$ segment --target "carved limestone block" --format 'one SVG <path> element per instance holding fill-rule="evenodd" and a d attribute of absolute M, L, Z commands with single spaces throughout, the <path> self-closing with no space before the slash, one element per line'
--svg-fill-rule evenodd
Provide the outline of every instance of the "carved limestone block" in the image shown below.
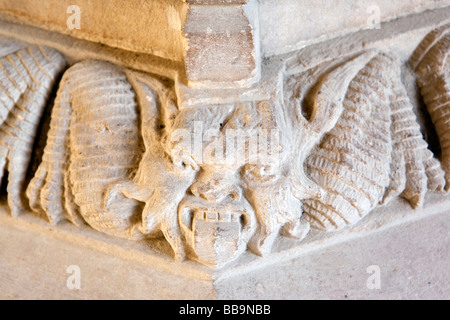
<path fill-rule="evenodd" d="M 178 261 L 186 257 L 212 267 L 220 267 L 234 260 L 248 250 L 260 256 L 268 254 L 280 236 L 303 240 L 312 228 L 329 231 L 353 225 L 377 207 L 399 196 L 409 201 L 414 208 L 422 206 L 428 191 L 443 191 L 446 185 L 445 174 L 424 139 L 402 80 L 400 61 L 392 55 L 373 50 L 328 61 L 300 71 L 289 71 L 278 63 L 264 77 L 263 86 L 276 87 L 256 95 L 252 87 L 241 101 L 233 99 L 207 104 L 208 96 L 197 99 L 195 103 L 181 103 L 173 82 L 102 61 L 90 60 L 75 63 L 64 73 L 55 98 L 42 159 L 28 187 L 24 185 L 37 130 L 56 77 L 65 67 L 64 58 L 53 49 L 26 46 L 4 47 L 5 56 L 0 64 L 4 77 L 0 78 L 4 108 L 0 139 L 5 168 L 9 173 L 8 197 L 10 207 L 15 215 L 21 207 L 21 197 L 25 190 L 32 210 L 47 217 L 52 224 L 67 220 L 78 226 L 86 224 L 96 230 L 117 237 L 134 240 L 165 239 Z"/>
<path fill-rule="evenodd" d="M 76 223 L 84 221 L 97 230 L 123 238 L 140 239 L 163 234 L 173 249 L 177 258 L 187 256 L 208 265 L 220 266 L 236 258 L 248 248 L 261 255 L 267 253 L 280 233 L 299 238 L 306 236 L 309 227 L 301 221 L 301 200 L 320 196 L 322 191 L 309 179 L 303 169 L 304 160 L 326 132 L 332 129 L 340 115 L 348 85 L 373 54 L 368 53 L 356 58 L 333 71 L 316 85 L 322 91 L 313 98 L 315 120 L 296 122 L 280 99 L 188 108 L 177 108 L 173 91 L 167 90 L 161 82 L 144 75 L 124 70 L 105 62 L 87 60 L 68 69 L 61 82 L 54 107 L 43 159 L 27 191 L 33 210 L 45 213 L 54 224 L 64 218 Z"/>
<path fill-rule="evenodd" d="M 67 34 L 76 39 L 84 39 L 111 47 L 123 49 L 133 52 L 140 52 L 175 61 L 184 61 L 184 49 L 182 29 L 186 16 L 186 1 L 172 0 L 153 0 L 149 1 L 143 0 L 129 0 L 125 2 L 118 0 L 98 0 L 94 2 L 90 0 L 61 0 L 43 3 L 39 0 L 22 0 L 18 1 L 0 0 L 0 16 L 2 20 L 12 20 L 22 24 L 35 26 L 39 28 L 49 30 L 55 33 Z M 97 18 L 100 12 L 102 19 Z"/>
<path fill-rule="evenodd" d="M 178 260 L 186 256 L 207 265 L 217 267 L 232 261 L 248 249 L 259 255 L 268 254 L 279 235 L 303 239 L 311 227 L 326 230 L 338 229 L 358 221 L 381 203 L 401 195 L 415 206 L 421 206 L 427 190 L 440 191 L 445 187 L 444 174 L 424 141 L 401 80 L 400 63 L 390 56 L 371 51 L 339 62 L 321 65 L 299 75 L 286 76 L 284 98 L 275 96 L 270 100 L 212 105 L 177 106 L 175 92 L 162 81 L 100 61 L 87 61 L 76 64 L 65 73 L 57 94 L 43 159 L 27 190 L 31 208 L 38 212 L 44 212 L 53 224 L 65 218 L 76 224 L 85 222 L 95 229 L 111 235 L 134 240 L 164 236 Z"/>
<path fill-rule="evenodd" d="M 450 0 L 350 0 L 328 1 L 275 0 L 0 0 L 0 297 L 46 296 L 91 298 L 116 297 L 115 288 L 122 287 L 121 297 L 167 298 L 191 296 L 213 298 L 293 298 L 315 296 L 313 280 L 324 284 L 319 296 L 380 298 L 380 284 L 384 295 L 409 297 L 425 291 L 424 297 L 441 296 L 446 278 L 449 218 L 450 158 Z M 407 268 L 411 261 L 415 261 L 415 274 L 390 272 Z M 111 261 L 122 269 L 107 278 Z M 336 277 L 336 265 L 342 277 Z"/>
<path fill-rule="evenodd" d="M 430 114 L 440 141 L 442 152 L 441 159 L 443 167 L 446 173 L 447 191 L 450 187 L 450 64 L 449 60 L 450 50 L 450 25 L 445 25 L 431 32 L 422 42 L 413 55 L 410 61 L 411 66 L 416 70 L 417 77 L 417 81 L 422 93 L 424 101 Z"/>

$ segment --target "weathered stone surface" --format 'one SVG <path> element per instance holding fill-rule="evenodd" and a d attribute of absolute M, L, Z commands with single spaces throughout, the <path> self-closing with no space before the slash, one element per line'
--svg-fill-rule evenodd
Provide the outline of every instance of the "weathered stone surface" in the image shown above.
<path fill-rule="evenodd" d="M 323 0 L 313 1 L 281 0 L 277 1 L 261 0 L 259 6 L 261 33 L 261 45 L 264 56 L 268 56 L 290 52 L 314 43 L 320 42 L 324 40 L 366 28 L 380 28 L 379 23 L 388 21 L 414 13 L 422 12 L 426 10 L 450 5 L 450 0 L 412 0 L 408 1 L 398 0 L 377 0 L 373 1 L 357 0 L 341 0 L 333 1 Z"/>
<path fill-rule="evenodd" d="M 177 0 L 136 0 L 118 1 L 102 0 L 98 1 L 82 0 L 59 0 L 55 1 L 23 0 L 12 1 L 6 0 L 0 0 L 0 16 L 5 18 L 57 32 L 70 35 L 76 38 L 88 40 L 131 51 L 150 54 L 160 57 L 179 61 L 183 61 L 184 54 L 183 39 L 181 31 L 185 19 L 187 5 L 183 1 Z M 75 12 L 68 12 L 68 8 L 74 5 L 80 7 L 80 29 L 69 29 L 67 22 Z"/>
<path fill-rule="evenodd" d="M 0 299 L 247 299 L 444 299 L 450 299 L 449 278 L 447 267 L 450 262 L 450 248 L 448 209 L 449 201 L 440 199 L 429 199 L 430 206 L 419 214 L 411 212 L 405 204 L 399 203 L 380 210 L 352 229 L 325 239 L 318 234 L 308 239 L 307 246 L 297 247 L 290 241 L 283 242 L 266 260 L 246 255 L 227 269 L 213 271 L 192 263 L 174 263 L 156 251 L 148 252 L 148 244 L 122 241 L 97 233 L 87 228 L 79 229 L 67 224 L 52 228 L 31 216 L 18 220 L 11 219 L 3 210 L 0 214 Z M 81 272 L 80 290 L 71 290 L 67 284 L 72 273 L 67 271 L 69 266 L 77 266 Z M 374 273 L 368 273 L 369 266 L 378 266 L 380 270 L 380 289 L 368 287 L 369 279 Z"/>
<path fill-rule="evenodd" d="M 266 57 L 297 50 L 308 45 L 365 28 L 378 28 L 380 23 L 410 14 L 450 5 L 449 0 L 434 0 L 394 1 L 380 0 L 369 3 L 361 1 L 340 0 L 332 3 L 328 1 L 298 1 L 284 0 L 275 2 L 266 0 L 256 1 L 232 0 L 155 0 L 151 1 L 135 0 L 125 2 L 117 1 L 51 1 L 23 0 L 15 1 L 1 0 L 0 5 L 0 16 L 5 19 L 16 21 L 80 38 L 135 52 L 149 54 L 162 58 L 185 63 L 187 77 L 184 82 L 196 87 L 215 87 L 218 82 L 229 87 L 248 87 L 258 79 L 260 64 L 259 55 Z M 81 8 L 81 29 L 68 29 L 67 22 L 71 15 L 66 11 L 72 4 Z M 97 18 L 101 11 L 101 19 Z"/>
<path fill-rule="evenodd" d="M 176 259 L 189 258 L 217 269 L 235 260 L 247 250 L 259 255 L 267 255 L 278 241 L 287 236 L 302 240 L 312 228 L 330 231 L 356 223 L 382 203 L 386 203 L 399 196 L 409 200 L 412 206 L 422 208 L 427 192 L 442 192 L 445 186 L 444 171 L 423 137 L 402 78 L 402 61 L 393 54 L 379 53 L 374 44 L 373 49 L 363 52 L 341 52 L 341 57 L 322 52 L 322 59 L 304 60 L 305 52 L 281 59 L 266 60 L 262 81 L 246 90 L 184 88 L 175 74 L 175 83 L 101 61 L 78 61 L 66 71 L 57 90 L 42 158 L 26 192 L 31 209 L 55 224 L 66 219 L 78 225 L 84 222 L 101 232 L 123 238 L 137 240 L 165 237 Z M 17 145 L 7 145 L 3 153 L 17 153 Z M 28 135 L 31 143 L 36 135 L 24 127 L 21 134 Z M 10 205 L 15 215 L 20 211 L 14 201 Z M 21 180 L 11 174 L 10 185 Z M 19 83 L 20 75 L 11 74 L 10 78 Z M 3 49 L 6 53 L 14 47 L 14 42 Z M 199 30 L 204 30 L 205 24 L 198 23 Z M 8 196 L 14 200 L 18 191 Z M 46 87 L 47 94 L 55 89 Z"/>
<path fill-rule="evenodd" d="M 197 5 L 191 5 L 188 10 L 188 16 L 184 30 L 187 43 L 186 48 L 186 67 L 189 86 L 214 86 L 214 84 L 227 83 L 232 86 L 247 86 L 259 79 L 259 57 L 258 34 L 255 29 L 256 26 L 252 26 L 243 7 L 239 5 L 228 5 L 224 6 L 214 5 L 201 6 Z"/>
<path fill-rule="evenodd" d="M 149 49 L 143 52 L 113 30 L 102 31 L 103 24 L 93 25 L 102 35 L 87 42 L 90 32 L 73 37 L 45 29 L 44 22 L 33 22 L 44 29 L 0 21 L 0 132 L 0 169 L 4 167 L 6 188 L 1 191 L 15 220 L 0 213 L 6 244 L 14 226 L 23 231 L 48 235 L 125 259 L 150 266 L 152 276 L 165 278 L 176 287 L 178 276 L 213 284 L 195 286 L 208 297 L 235 297 L 235 289 L 257 297 L 268 297 L 267 288 L 282 297 L 307 296 L 302 285 L 289 284 L 308 267 L 299 262 L 314 250 L 333 256 L 330 246 L 342 246 L 349 257 L 356 254 L 351 248 L 361 246 L 361 238 L 380 253 L 370 267 L 385 268 L 386 253 L 379 248 L 378 232 L 397 240 L 416 260 L 414 249 L 389 231 L 403 227 L 416 234 L 422 221 L 437 221 L 420 239 L 434 252 L 421 259 L 420 268 L 425 271 L 431 259 L 441 266 L 449 256 L 441 249 L 448 247 L 448 223 L 443 222 L 449 204 L 443 190 L 448 189 L 448 66 L 449 26 L 437 28 L 419 45 L 425 34 L 449 21 L 450 6 L 383 23 L 398 15 L 399 7 L 409 13 L 447 4 L 443 1 L 421 2 L 414 7 L 396 5 L 382 14 L 375 10 L 382 29 L 361 30 L 361 14 L 354 20 L 356 33 L 346 22 L 336 27 L 328 20 L 321 27 L 311 21 L 326 37 L 298 43 L 299 30 L 279 37 L 288 42 L 275 44 L 285 54 L 275 55 L 260 46 L 259 5 L 268 5 L 263 1 L 192 1 L 178 1 L 180 11 L 172 7 L 163 19 L 161 38 L 167 30 L 165 22 L 179 35 L 182 59 Z M 287 291 L 271 289 L 276 280 L 260 283 L 269 273 L 286 282 Z M 4 12 L 6 18 L 20 22 L 28 13 Z M 318 3 L 307 14 L 331 11 Z M 337 4 L 350 10 L 362 4 L 342 1 Z M 14 251 L 4 253 L 7 267 L 11 267 Z M 282 0 L 276 8 L 305 5 L 302 1 L 286 5 Z M 68 65 L 61 79 L 57 78 L 66 60 Z M 387 283 L 397 283 L 391 271 Z M 292 273 L 286 272 L 284 264 L 292 264 Z M 441 286 L 436 292 L 444 296 L 448 294 Z M 428 109 L 422 104 L 418 84 Z M 55 59 L 55 69 L 46 68 Z M 416 73 L 406 64 L 409 59 Z M 360 255 L 365 265 L 368 256 Z"/>

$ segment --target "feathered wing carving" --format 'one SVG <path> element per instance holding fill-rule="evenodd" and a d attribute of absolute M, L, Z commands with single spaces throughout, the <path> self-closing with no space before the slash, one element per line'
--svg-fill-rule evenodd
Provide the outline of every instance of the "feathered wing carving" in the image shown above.
<path fill-rule="evenodd" d="M 305 162 L 310 178 L 325 190 L 322 199 L 304 201 L 305 219 L 315 228 L 328 231 L 338 229 L 358 221 L 381 203 L 400 195 L 409 201 L 414 206 L 421 206 L 428 188 L 440 191 L 445 185 L 440 164 L 433 156 L 422 136 L 411 104 L 401 81 L 401 71 L 397 60 L 387 54 L 378 54 L 360 70 L 349 86 L 344 103 L 344 110 L 335 127 L 325 136 Z"/>
<path fill-rule="evenodd" d="M 79 217 L 95 229 L 113 235 L 126 238 L 139 239 L 143 235 L 136 230 L 140 224 L 142 208 L 139 202 L 116 195 L 116 199 L 108 199 L 108 206 L 104 206 L 104 192 L 110 185 L 123 180 L 132 179 L 136 171 L 144 149 L 143 142 L 140 132 L 140 112 L 134 91 L 123 70 L 107 62 L 87 61 L 75 65 L 66 72 L 60 85 L 52 115 L 47 144 L 45 148 L 43 160 L 28 188 L 27 193 L 33 210 L 45 213 L 51 222 L 56 223 L 64 218 L 79 224 Z"/>
<path fill-rule="evenodd" d="M 416 70 L 417 80 L 419 86 L 429 113 L 435 126 L 436 131 L 439 138 L 442 150 L 441 161 L 446 174 L 447 192 L 450 188 L 450 62 L 449 58 L 450 52 L 450 24 L 434 30 L 422 42 L 413 55 L 410 61 L 410 65 Z"/>
<path fill-rule="evenodd" d="M 396 76 L 393 80 L 393 93 L 390 106 L 392 124 L 391 131 L 394 145 L 393 154 L 391 165 L 391 183 L 385 196 L 384 203 L 396 196 L 400 194 L 405 199 L 409 201 L 413 208 L 419 208 L 423 206 L 426 195 L 428 191 L 433 191 L 442 192 L 446 185 L 444 172 L 439 161 L 435 158 L 433 153 L 428 148 L 428 144 L 425 142 L 410 101 L 405 88 L 400 79 L 400 69 L 392 66 L 396 71 Z M 397 163 L 403 166 L 399 171 Z"/>
<path fill-rule="evenodd" d="M 37 46 L 29 46 L 3 56 L 0 60 L 0 177 L 8 170 L 8 203 L 13 215 L 17 216 L 23 208 L 22 197 L 27 171 L 33 151 L 34 142 L 40 122 L 56 81 L 66 65 L 65 58 L 53 49 Z"/>

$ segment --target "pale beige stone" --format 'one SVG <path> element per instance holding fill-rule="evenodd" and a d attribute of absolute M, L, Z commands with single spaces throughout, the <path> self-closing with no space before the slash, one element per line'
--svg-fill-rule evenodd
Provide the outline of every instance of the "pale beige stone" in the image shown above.
<path fill-rule="evenodd" d="M 49 31 L 43 29 L 1 20 L 0 21 L 0 29 L 2 49 L 8 52 L 13 52 L 26 46 L 31 43 L 41 46 L 46 46 L 55 49 L 65 56 L 68 65 L 87 60 L 98 60 L 107 61 L 117 65 L 149 73 L 163 78 L 176 79 L 179 75 L 184 73 L 184 63 L 161 58 L 146 54 L 133 52 L 106 46 L 100 43 L 96 43 L 85 40 L 76 39 L 71 36 Z"/>
<path fill-rule="evenodd" d="M 184 82 L 194 86 L 214 86 L 218 82 L 224 82 L 229 87 L 249 87 L 258 80 L 261 65 L 260 56 L 266 57 L 295 51 L 308 45 L 363 29 L 378 28 L 381 24 L 407 15 L 450 5 L 449 0 L 437 0 L 393 1 L 381 0 L 371 2 L 340 0 L 336 3 L 325 1 L 310 2 L 285 0 L 275 2 L 263 0 L 259 1 L 210 1 L 154 0 L 150 1 L 136 0 L 126 2 L 118 1 L 102 1 L 90 2 L 85 0 L 45 2 L 23 0 L 14 2 L 3 0 L 0 4 L 0 16 L 11 21 L 16 21 L 53 31 L 127 50 L 151 55 L 173 61 L 182 62 L 185 66 Z M 72 5 L 77 5 L 82 11 L 82 24 L 80 29 L 69 29 L 66 22 L 70 17 L 66 10 Z M 96 18 L 100 11 L 102 20 Z"/>
<path fill-rule="evenodd" d="M 246 9 L 241 5 L 232 5 L 227 3 L 227 5 L 191 5 L 188 10 L 188 17 L 183 30 L 186 38 L 186 52 L 185 59 L 188 84 L 193 87 L 204 86 L 202 87 L 212 86 L 216 83 L 230 86 L 248 86 L 259 80 L 260 73 L 258 21 L 256 17 L 256 3 Z M 250 22 L 252 17 L 257 20 L 252 23 Z"/>
<path fill-rule="evenodd" d="M 76 38 L 88 40 L 131 51 L 152 54 L 160 57 L 182 62 L 184 54 L 184 45 L 181 31 L 186 15 L 186 6 L 182 0 L 154 0 L 150 1 L 142 0 L 113 1 L 67 0 L 50 1 L 30 0 L 19 0 L 15 1 L 4 0 L 0 2 L 0 15 L 4 18 L 53 31 L 70 35 Z M 70 29 L 66 23 L 74 12 L 67 12 L 69 7 L 75 5 L 81 9 L 80 29 Z"/>
<path fill-rule="evenodd" d="M 51 248 L 65 246 L 58 242 L 66 238 L 80 256 L 92 254 L 79 245 L 103 251 L 128 267 L 140 269 L 139 262 L 148 265 L 151 276 L 167 278 L 173 289 L 179 276 L 186 278 L 206 297 L 238 297 L 229 290 L 240 290 L 250 297 L 270 297 L 266 290 L 278 282 L 300 277 L 301 259 L 313 251 L 334 255 L 328 248 L 343 246 L 345 254 L 354 255 L 351 245 L 359 246 L 376 233 L 392 237 L 394 228 L 420 233 L 420 223 L 435 219 L 436 242 L 429 247 L 448 246 L 448 232 L 445 220 L 449 200 L 442 193 L 448 186 L 443 169 L 447 171 L 447 101 L 445 84 L 448 50 L 447 27 L 438 28 L 419 45 L 425 35 L 450 19 L 446 1 L 424 1 L 405 4 L 394 2 L 388 10 L 381 1 L 380 29 L 365 30 L 364 16 L 354 13 L 366 4 L 342 1 L 336 5 L 336 14 L 344 7 L 358 18 L 348 21 L 334 20 L 318 25 L 316 14 L 330 15 L 321 3 L 286 2 L 189 0 L 176 2 L 149 1 L 146 5 L 157 7 L 153 14 L 165 12 L 151 27 L 152 39 L 134 29 L 146 30 L 136 8 L 124 7 L 125 25 L 107 29 L 102 23 L 91 21 L 90 29 L 69 32 L 80 39 L 63 34 L 61 19 L 54 24 L 43 18 L 49 7 L 43 6 L 36 14 L 7 4 L 1 16 L 11 22 L 0 21 L 0 87 L 4 121 L 0 127 L 0 149 L 9 178 L 7 191 L 9 209 L 16 220 L 0 214 L 6 243 L 13 227 L 21 228 L 26 239 L 31 231 L 54 236 L 60 240 L 46 242 Z M 304 5 L 311 10 L 302 13 L 312 19 L 297 29 L 290 13 L 281 21 L 279 14 Z M 290 284 L 288 291 L 274 290 L 280 297 L 307 296 L 302 285 Z M 377 257 L 383 262 L 386 257 L 378 244 L 367 240 L 365 245 L 381 252 Z M 57 71 L 67 67 L 60 81 L 56 81 L 58 72 L 46 68 L 54 61 Z M 431 116 L 430 120 L 420 100 L 416 77 Z M 105 1 L 82 4 L 89 9 L 105 8 Z M 427 256 L 441 266 L 448 254 Z M 117 8 L 104 14 L 107 23 L 118 15 Z M 308 28 L 314 28 L 317 38 L 303 38 Z M 36 109 L 31 120 L 22 113 L 31 106 Z M 15 253 L 10 250 L 4 254 L 7 267 Z M 28 56 L 34 49 L 53 57 Z M 172 291 L 166 294 L 151 293 L 151 297 L 179 296 Z M 102 296 L 91 289 L 78 297 Z M 254 286 L 271 272 L 274 280 Z M 421 239 L 428 244 L 432 233 L 429 228 Z M 149 295 L 128 291 L 126 297 Z M 357 294 L 375 297 L 364 288 Z M 445 297 L 447 287 L 443 285 L 437 290 Z M 17 56 L 25 68 L 20 76 Z M 405 198 L 416 211 L 412 211 L 399 197 Z M 26 21 L 43 29 L 15 23 Z M 293 263 L 291 274 L 282 265 Z M 276 33 L 289 25 L 289 33 Z M 52 112 L 44 117 L 43 111 L 46 106 Z M 266 29 L 277 19 L 276 29 Z M 399 238 L 398 251 L 406 244 Z M 36 86 L 26 86 L 29 77 Z M 439 158 L 439 140 L 444 154 Z M 60 262 L 55 257 L 53 267 L 57 268 Z M 331 297 L 343 293 L 328 291 Z M 274 16 L 267 18 L 272 5 Z M 20 200 L 26 195 L 30 204 Z M 60 289 L 51 293 L 65 295 Z M 404 298 L 411 296 L 399 289 Z"/>
<path fill-rule="evenodd" d="M 260 255 L 268 253 L 279 233 L 301 238 L 309 227 L 301 221 L 301 200 L 325 198 L 327 190 L 322 190 L 309 179 L 303 169 L 304 161 L 324 135 L 334 127 L 342 116 L 345 96 L 349 86 L 363 66 L 371 60 L 375 53 L 367 53 L 353 59 L 318 79 L 311 94 L 302 98 L 311 102 L 311 116 L 302 121 L 299 114 L 292 120 L 291 106 L 286 109 L 278 100 L 215 107 L 204 106 L 176 111 L 169 96 L 165 97 L 149 78 L 138 78 L 130 71 L 127 75 L 111 65 L 100 62 L 78 63 L 66 73 L 57 96 L 50 126 L 49 137 L 43 160 L 27 191 L 33 210 L 45 212 L 51 222 L 57 222 L 64 217 L 76 223 L 78 214 L 92 227 L 103 232 L 125 238 L 138 239 L 162 232 L 171 245 L 177 258 L 188 256 L 208 265 L 216 267 L 235 259 L 248 248 Z M 235 154 L 224 154 L 225 163 L 217 162 L 215 153 L 209 161 L 205 152 L 211 145 L 201 141 L 201 155 L 173 137 L 180 131 L 195 134 L 195 125 L 199 122 L 204 128 L 218 128 L 222 144 L 229 130 L 238 130 L 245 138 L 243 150 L 235 149 Z M 254 128 L 278 131 L 279 144 L 270 146 L 272 154 L 252 153 L 249 141 L 262 138 Z M 351 208 L 338 205 L 335 210 L 341 215 L 351 215 Z M 141 116 L 143 142 L 139 142 L 137 113 Z M 389 167 L 390 159 L 382 159 L 372 169 L 384 165 Z M 364 188 L 364 180 L 353 183 Z M 347 218 L 348 223 L 354 223 L 357 218 Z M 272 194 L 272 199 L 265 199 L 264 194 Z M 422 159 L 413 159 L 419 167 Z M 374 208 L 375 202 L 361 217 Z M 280 154 L 275 150 L 273 146 L 280 147 Z M 391 148 L 391 142 L 387 139 L 387 148 Z M 139 202 L 145 203 L 145 208 L 139 206 Z M 133 103 L 135 94 L 138 105 Z M 113 109 L 107 109 L 112 102 Z M 273 157 L 273 163 L 266 162 Z"/>
<path fill-rule="evenodd" d="M 258 80 L 260 67 L 259 54 L 259 33 L 254 29 L 259 27 L 257 20 L 256 8 L 253 4 L 248 10 L 243 7 L 247 1 L 218 2 L 214 1 L 187 2 L 176 0 L 167 1 L 163 0 L 151 1 L 135 0 L 126 2 L 120 1 L 100 1 L 94 2 L 81 0 L 75 2 L 65 1 L 40 3 L 31 1 L 19 1 L 12 3 L 8 1 L 0 2 L 0 16 L 11 21 L 16 21 L 70 35 L 77 38 L 102 43 L 114 47 L 140 53 L 149 54 L 162 58 L 185 63 L 188 84 L 195 86 L 220 82 L 227 82 L 229 86 L 247 86 Z M 80 10 L 80 28 L 69 28 L 67 22 L 71 16 L 68 7 L 76 5 Z M 96 17 L 101 13 L 101 21 Z M 224 67 L 228 72 L 223 72 Z"/>
<path fill-rule="evenodd" d="M 280 234 L 301 239 L 306 236 L 310 226 L 328 231 L 355 223 L 374 209 L 387 194 L 391 198 L 401 194 L 415 206 L 421 206 L 428 190 L 441 191 L 445 184 L 439 162 L 434 160 L 419 132 L 417 123 L 401 83 L 399 62 L 388 56 L 371 51 L 335 65 L 326 65 L 325 71 L 315 71 L 306 78 L 291 76 L 285 87 L 284 103 L 275 96 L 266 101 L 177 109 L 172 94 L 154 79 L 101 62 L 76 63 L 65 75 L 56 99 L 44 159 L 27 191 L 31 207 L 38 212 L 43 211 L 53 223 L 65 218 L 77 224 L 78 216 L 96 230 L 120 237 L 137 240 L 156 236 L 162 233 L 171 246 L 177 259 L 187 257 L 213 267 L 219 267 L 232 261 L 248 249 L 259 255 L 267 255 Z M 196 138 L 197 122 L 205 129 L 217 128 L 218 140 L 224 146 L 229 131 L 237 132 L 244 139 L 242 149 L 216 149 L 211 154 L 205 153 L 213 144 L 200 135 L 200 154 L 191 147 L 191 139 Z M 277 131 L 279 140 L 270 147 L 270 153 L 265 154 L 260 150 L 252 151 L 250 141 L 262 139 L 254 128 Z M 137 114 L 141 119 L 142 133 L 138 132 Z M 360 121 L 365 115 L 372 121 L 366 124 Z M 299 87 L 308 90 L 297 97 Z M 304 171 L 305 160 L 309 168 L 309 174 Z M 406 135 L 407 140 L 399 138 L 398 133 Z M 185 142 L 180 132 L 189 136 Z"/>
<path fill-rule="evenodd" d="M 446 0 L 411 0 L 407 1 L 377 0 L 372 1 L 358 0 L 337 0 L 333 1 L 323 0 L 312 1 L 280 0 L 276 1 L 266 0 L 261 0 L 259 5 L 261 32 L 261 46 L 265 56 L 270 56 L 290 52 L 315 43 L 363 29 L 382 28 L 381 23 L 428 10 L 448 6 L 450 2 Z"/>
<path fill-rule="evenodd" d="M 175 263 L 161 253 L 157 245 L 150 249 L 147 243 L 126 241 L 103 235 L 88 228 L 77 228 L 68 223 L 52 227 L 30 214 L 24 215 L 20 220 L 12 219 L 3 208 L 0 214 L 0 272 L 0 299 L 210 299 L 226 300 L 231 299 L 291 299 L 295 300 L 312 299 L 395 299 L 434 299 L 445 300 L 450 298 L 449 279 L 447 267 L 450 262 L 449 241 L 448 197 L 427 197 L 428 208 L 416 214 L 406 203 L 394 201 L 389 207 L 379 209 L 352 228 L 330 236 L 318 233 L 310 235 L 301 246 L 288 239 L 277 245 L 273 253 L 264 259 L 247 254 L 225 269 L 213 270 L 191 262 Z M 71 290 L 66 286 L 71 273 L 66 272 L 69 266 L 79 266 L 81 273 L 81 290 Z M 374 265 L 380 266 L 381 289 L 370 289 L 367 285 L 371 273 L 367 273 L 368 268 Z"/>

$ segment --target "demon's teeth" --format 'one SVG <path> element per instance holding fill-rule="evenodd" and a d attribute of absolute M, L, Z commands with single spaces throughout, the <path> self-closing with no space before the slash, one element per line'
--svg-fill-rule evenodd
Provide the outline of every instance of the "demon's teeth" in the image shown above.
<path fill-rule="evenodd" d="M 220 213 L 219 217 L 220 221 L 227 222 L 231 222 L 231 218 L 232 214 L 228 212 L 222 212 L 224 213 Z"/>
<path fill-rule="evenodd" d="M 195 219 L 200 220 L 206 220 L 205 212 L 201 211 L 196 211 L 194 215 Z"/>
<path fill-rule="evenodd" d="M 231 222 L 239 222 L 240 218 L 241 215 L 239 214 L 231 214 Z"/>
<path fill-rule="evenodd" d="M 193 216 L 196 220 L 200 220 L 212 222 L 239 222 L 241 214 L 237 213 L 228 212 L 206 211 L 199 210 L 195 212 Z"/>
<path fill-rule="evenodd" d="M 209 212 L 206 214 L 207 220 L 212 221 L 218 221 L 219 219 L 219 214 L 216 212 Z"/>

